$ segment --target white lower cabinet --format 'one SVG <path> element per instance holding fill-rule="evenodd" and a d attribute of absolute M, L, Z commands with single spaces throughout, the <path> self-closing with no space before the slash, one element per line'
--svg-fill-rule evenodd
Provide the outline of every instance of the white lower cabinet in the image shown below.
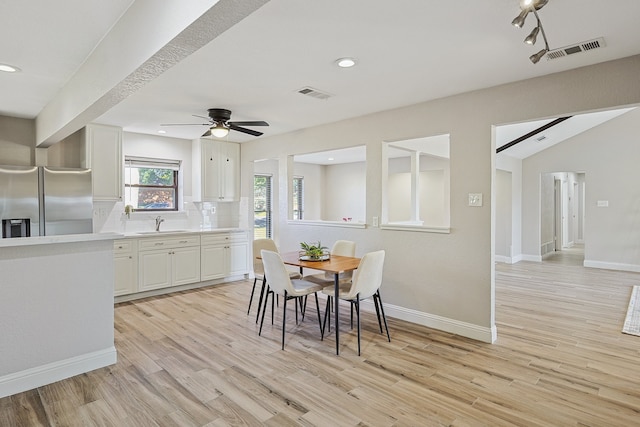
<path fill-rule="evenodd" d="M 114 296 L 126 295 L 137 292 L 138 282 L 137 240 L 133 239 L 127 239 L 125 240 L 118 240 L 114 241 Z"/>
<path fill-rule="evenodd" d="M 246 232 L 194 233 L 161 237 L 153 236 L 118 240 L 114 242 L 114 267 L 115 273 L 114 296 L 119 296 L 189 284 L 245 274 L 249 273 L 249 244 Z"/>
<path fill-rule="evenodd" d="M 202 246 L 201 251 L 201 280 L 209 280 L 248 273 L 248 240 L 245 232 L 236 232 L 234 233 L 219 233 L 206 235 L 202 235 L 201 242 Z"/>
<path fill-rule="evenodd" d="M 179 285 L 200 282 L 200 235 L 190 235 L 185 237 L 173 238 L 147 238 L 139 240 L 138 269 L 138 291 L 145 291 Z"/>

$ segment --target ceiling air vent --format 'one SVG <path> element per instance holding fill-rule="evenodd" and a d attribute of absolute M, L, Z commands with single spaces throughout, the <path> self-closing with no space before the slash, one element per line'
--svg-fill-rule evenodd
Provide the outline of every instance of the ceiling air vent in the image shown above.
<path fill-rule="evenodd" d="M 568 56 L 574 54 L 600 48 L 606 46 L 604 39 L 603 37 L 587 41 L 557 49 L 549 51 L 546 56 L 548 61 L 550 60 Z"/>
<path fill-rule="evenodd" d="M 328 99 L 330 96 L 329 94 L 325 93 L 313 88 L 309 87 L 305 87 L 303 88 L 298 90 L 297 92 L 304 95 L 312 97 L 317 99 L 324 100 Z"/>

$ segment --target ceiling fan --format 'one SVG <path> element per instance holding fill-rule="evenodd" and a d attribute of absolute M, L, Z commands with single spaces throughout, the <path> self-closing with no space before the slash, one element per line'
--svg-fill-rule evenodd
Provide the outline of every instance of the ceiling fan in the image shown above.
<path fill-rule="evenodd" d="M 216 108 L 212 108 L 208 110 L 208 117 L 193 115 L 196 117 L 207 119 L 209 123 L 193 124 L 162 124 L 159 126 L 208 126 L 210 127 L 201 137 L 213 136 L 221 138 L 226 136 L 230 130 L 233 130 L 255 136 L 262 136 L 262 132 L 257 131 L 243 127 L 244 126 L 270 126 L 266 121 L 230 121 L 231 115 L 231 110 Z"/>

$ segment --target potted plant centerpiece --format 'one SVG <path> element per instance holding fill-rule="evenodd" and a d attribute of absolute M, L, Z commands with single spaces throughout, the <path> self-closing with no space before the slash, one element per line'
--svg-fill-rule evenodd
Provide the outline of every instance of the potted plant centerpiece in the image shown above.
<path fill-rule="evenodd" d="M 305 242 L 301 242 L 300 245 L 302 250 L 298 253 L 301 260 L 312 261 L 322 261 L 330 259 L 330 254 L 328 248 L 321 245 L 319 240 L 316 245 L 315 243 L 310 244 Z"/>

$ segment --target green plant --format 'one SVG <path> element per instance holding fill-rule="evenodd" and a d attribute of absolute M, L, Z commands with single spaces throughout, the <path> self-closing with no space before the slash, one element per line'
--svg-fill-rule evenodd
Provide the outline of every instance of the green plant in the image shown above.
<path fill-rule="evenodd" d="M 305 254 L 311 258 L 320 258 L 325 252 L 328 248 L 321 245 L 321 241 L 318 241 L 317 244 L 309 244 L 305 242 L 301 242 L 300 245 L 303 250 Z"/>

